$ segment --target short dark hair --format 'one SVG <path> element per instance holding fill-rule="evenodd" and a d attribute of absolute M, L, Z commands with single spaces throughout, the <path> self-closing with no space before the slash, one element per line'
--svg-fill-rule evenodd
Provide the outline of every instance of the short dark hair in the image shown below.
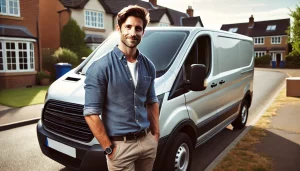
<path fill-rule="evenodd" d="M 121 28 L 122 25 L 126 20 L 129 16 L 133 16 L 139 18 L 143 21 L 143 30 L 145 29 L 150 20 L 149 12 L 144 8 L 137 5 L 129 5 L 129 6 L 124 8 L 117 14 L 117 18 L 116 19 L 119 26 Z"/>

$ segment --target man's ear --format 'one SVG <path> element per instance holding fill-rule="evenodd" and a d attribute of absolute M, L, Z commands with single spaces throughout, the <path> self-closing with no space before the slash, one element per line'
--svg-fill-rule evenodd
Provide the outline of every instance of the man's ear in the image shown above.
<path fill-rule="evenodd" d="M 120 33 L 121 29 L 117 23 L 116 27 L 117 31 L 119 31 Z"/>

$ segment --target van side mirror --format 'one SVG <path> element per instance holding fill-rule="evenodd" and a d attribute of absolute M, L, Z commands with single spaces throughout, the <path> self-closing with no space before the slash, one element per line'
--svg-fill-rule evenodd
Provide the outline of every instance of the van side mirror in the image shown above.
<path fill-rule="evenodd" d="M 206 76 L 206 66 L 202 64 L 192 64 L 190 70 L 191 70 L 190 75 L 190 89 L 193 91 L 201 91 L 206 89 L 206 82 L 205 84 Z"/>

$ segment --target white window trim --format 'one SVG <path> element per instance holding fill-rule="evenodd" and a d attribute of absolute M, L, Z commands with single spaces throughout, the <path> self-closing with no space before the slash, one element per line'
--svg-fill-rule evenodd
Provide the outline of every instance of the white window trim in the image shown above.
<path fill-rule="evenodd" d="M 253 37 L 254 46 L 255 45 L 264 45 L 265 43 L 265 37 Z M 255 39 L 262 39 L 263 41 L 263 43 L 255 43 Z"/>
<path fill-rule="evenodd" d="M 30 68 L 30 43 L 32 43 L 34 42 L 24 41 L 17 41 L 9 40 L 0 41 L 0 42 L 2 45 L 2 46 L 3 66 L 4 64 L 3 69 L 4 70 L 0 70 L 0 73 L 17 73 L 28 72 L 35 71 L 35 59 L 34 44 L 33 45 L 33 69 Z M 6 42 L 16 43 L 15 44 L 16 62 L 16 70 L 8 70 L 7 68 L 7 64 L 6 47 Z M 27 50 L 26 48 L 27 56 L 27 70 L 20 70 L 19 57 L 19 50 L 18 43 L 26 43 Z"/>
<path fill-rule="evenodd" d="M 14 16 L 18 17 L 22 16 L 20 14 L 20 0 L 18 0 L 18 14 L 17 15 L 15 14 L 9 14 L 9 0 L 6 0 L 6 13 L 4 13 L 0 12 L 0 15 L 10 16 Z"/>
<path fill-rule="evenodd" d="M 171 25 L 168 23 L 164 23 L 163 22 L 159 23 L 159 26 L 162 27 L 169 27 Z"/>
<path fill-rule="evenodd" d="M 236 33 L 238 29 L 237 27 L 233 27 L 235 28 L 231 28 L 227 31 L 234 33 Z"/>
<path fill-rule="evenodd" d="M 105 13 L 101 11 L 91 10 L 88 9 L 84 10 L 84 23 L 85 27 L 93 28 L 100 29 L 104 29 L 105 27 L 105 23 L 104 25 L 105 21 L 104 23 L 105 19 L 104 21 L 105 17 L 104 13 L 105 15 Z M 98 16 L 98 13 L 102 13 L 103 19 L 103 27 L 96 27 L 90 26 L 86 24 L 86 11 L 92 12 L 96 12 Z"/>
<path fill-rule="evenodd" d="M 281 44 L 282 40 L 282 36 L 275 36 L 271 36 L 271 44 Z M 278 38 L 279 37 L 280 39 L 279 43 L 275 42 L 272 41 L 272 38 Z"/>
<path fill-rule="evenodd" d="M 254 57 L 262 57 L 258 55 L 255 55 L 260 53 L 263 54 L 263 53 L 265 54 L 261 56 L 267 55 L 266 54 L 266 51 L 254 51 Z"/>
<path fill-rule="evenodd" d="M 275 31 L 277 27 L 277 25 L 268 25 L 266 29 L 266 31 Z M 275 27 L 274 28 L 274 29 L 271 28 Z M 268 30 L 268 28 L 269 28 L 269 29 Z"/>

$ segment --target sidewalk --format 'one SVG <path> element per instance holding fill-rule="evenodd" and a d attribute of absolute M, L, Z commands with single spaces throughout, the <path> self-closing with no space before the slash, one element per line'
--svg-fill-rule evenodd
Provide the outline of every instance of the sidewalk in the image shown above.
<path fill-rule="evenodd" d="M 295 101 L 291 102 L 286 102 L 281 106 L 277 110 L 276 115 L 271 118 L 270 128 L 266 130 L 267 135 L 261 139 L 261 143 L 256 145 L 256 151 L 260 154 L 271 157 L 273 161 L 273 169 L 271 170 L 278 171 L 284 170 L 295 171 L 300 171 L 300 166 L 299 162 L 300 156 L 300 101 Z M 300 69 L 275 69 L 275 71 L 285 72 L 291 77 L 300 77 Z"/>
<path fill-rule="evenodd" d="M 0 131 L 13 128 L 16 127 L 23 126 L 28 124 L 35 123 L 40 119 L 42 110 L 44 104 L 37 104 L 39 105 L 24 106 L 26 107 L 17 108 L 13 108 L 1 105 L 0 106 Z"/>

